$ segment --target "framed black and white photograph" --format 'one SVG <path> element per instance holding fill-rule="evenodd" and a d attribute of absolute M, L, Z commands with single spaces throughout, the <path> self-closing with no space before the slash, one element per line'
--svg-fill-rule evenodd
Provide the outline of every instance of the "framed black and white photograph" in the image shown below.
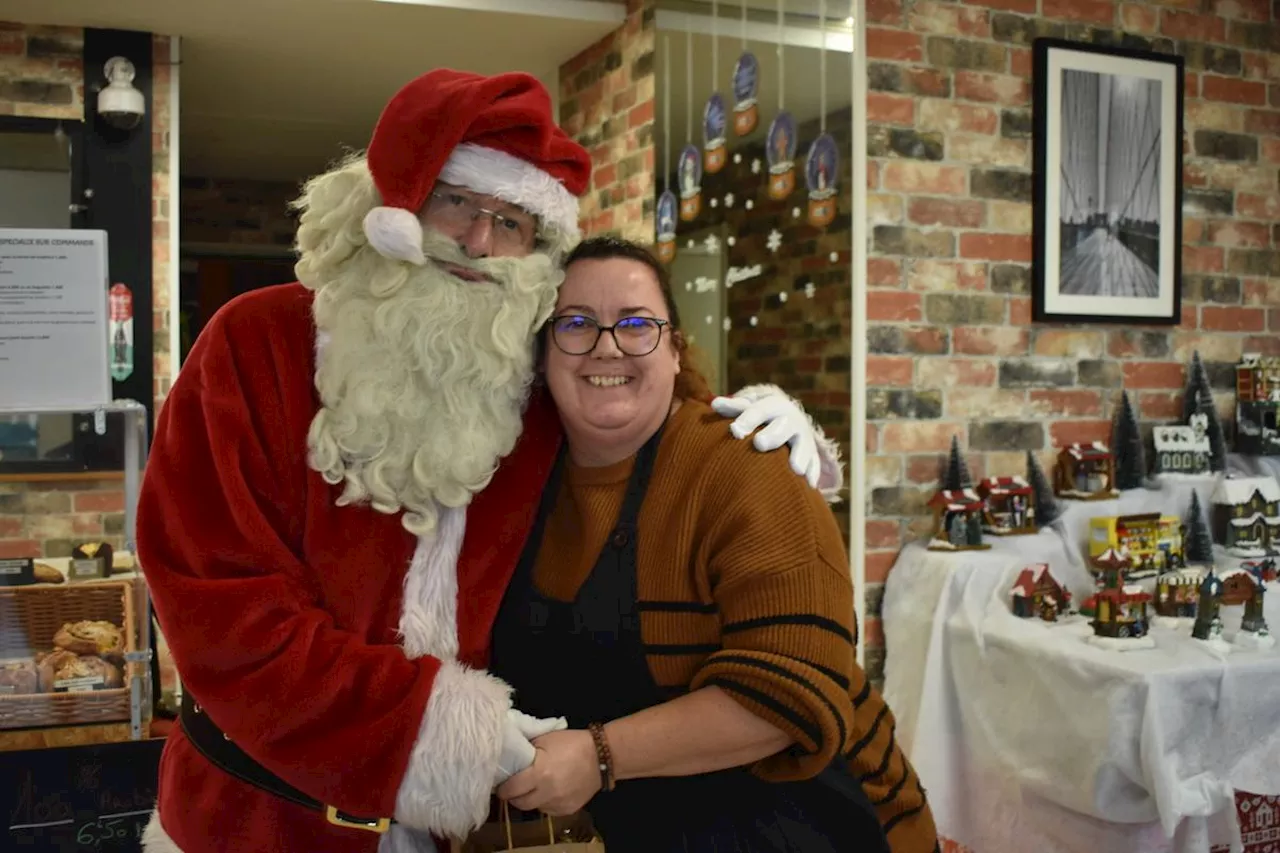
<path fill-rule="evenodd" d="M 1038 321 L 1122 322 L 1144 324 L 1177 324 L 1180 320 L 1181 212 L 1184 61 L 1178 56 L 1040 38 L 1034 45 L 1034 202 L 1033 318 Z"/>

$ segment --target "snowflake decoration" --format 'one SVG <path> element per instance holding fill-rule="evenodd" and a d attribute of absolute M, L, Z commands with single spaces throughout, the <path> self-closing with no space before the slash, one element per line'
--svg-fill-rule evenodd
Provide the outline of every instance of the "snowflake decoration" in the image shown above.
<path fill-rule="evenodd" d="M 839 259 L 839 253 L 835 251 L 832 251 L 829 256 L 830 263 L 837 263 Z"/>
<path fill-rule="evenodd" d="M 695 244 L 695 243 L 694 239 L 690 238 L 687 242 L 687 248 L 691 248 L 690 249 L 694 248 Z"/>
<path fill-rule="evenodd" d="M 731 235 L 726 238 L 726 244 L 730 247 L 736 246 L 736 238 Z"/>
<path fill-rule="evenodd" d="M 692 291 L 694 286 L 692 281 L 687 281 L 685 284 L 686 291 Z"/>
<path fill-rule="evenodd" d="M 748 199 L 745 203 L 745 208 L 748 210 L 752 210 L 754 207 L 754 200 Z"/>
<path fill-rule="evenodd" d="M 752 327 L 756 327 L 758 324 L 758 316 L 751 316 L 749 322 Z"/>
<path fill-rule="evenodd" d="M 723 331 L 729 331 L 732 326 L 731 320 L 729 317 L 725 317 L 722 322 L 722 327 Z"/>
<path fill-rule="evenodd" d="M 705 320 L 706 325 L 712 325 L 714 321 L 713 315 L 706 315 Z"/>
<path fill-rule="evenodd" d="M 735 153 L 733 159 L 735 164 L 740 164 L 742 161 L 742 157 L 741 153 Z"/>
<path fill-rule="evenodd" d="M 705 239 L 703 244 L 706 250 L 710 254 L 718 254 L 720 249 L 720 241 L 714 234 L 710 234 Z"/>
<path fill-rule="evenodd" d="M 780 303 L 786 303 L 788 300 L 788 293 L 784 291 L 784 292 L 779 293 L 778 298 Z"/>
<path fill-rule="evenodd" d="M 793 207 L 792 214 L 793 218 L 799 218 L 801 214 L 801 211 L 799 207 Z"/>
<path fill-rule="evenodd" d="M 782 235 L 775 227 L 769 234 L 766 245 L 771 252 L 776 254 L 782 243 Z"/>
<path fill-rule="evenodd" d="M 759 158 L 753 158 L 751 165 L 751 170 L 753 174 L 759 174 L 761 169 L 761 162 Z"/>
<path fill-rule="evenodd" d="M 735 197 L 733 193 L 727 193 L 724 198 L 724 204 L 726 208 L 732 208 L 735 202 Z"/>
<path fill-rule="evenodd" d="M 805 296 L 810 299 L 813 298 L 816 291 L 816 286 L 811 282 L 805 283 L 804 290 Z"/>
<path fill-rule="evenodd" d="M 714 209 L 718 206 L 718 199 L 712 197 L 709 201 L 709 206 Z"/>

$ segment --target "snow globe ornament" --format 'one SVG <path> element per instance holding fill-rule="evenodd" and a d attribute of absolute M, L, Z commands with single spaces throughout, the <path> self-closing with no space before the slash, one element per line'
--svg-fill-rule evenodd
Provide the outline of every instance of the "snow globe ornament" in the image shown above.
<path fill-rule="evenodd" d="M 747 136 L 757 127 L 759 118 L 757 98 L 759 73 L 759 62 L 752 52 L 746 51 L 738 59 L 732 78 L 734 98 L 734 131 L 740 137 Z"/>
<path fill-rule="evenodd" d="M 795 189 L 795 168 L 794 163 L 797 146 L 795 123 L 791 113 L 783 111 L 776 116 L 770 126 L 767 139 L 767 156 L 769 167 L 768 196 L 775 201 L 787 198 Z"/>
<path fill-rule="evenodd" d="M 662 263 L 669 263 L 674 259 L 675 253 L 677 205 L 676 197 L 670 190 L 666 190 L 659 198 L 656 209 L 656 240 L 657 256 Z"/>
<path fill-rule="evenodd" d="M 717 91 L 710 96 L 705 107 L 703 124 L 704 136 L 704 167 L 707 174 L 715 174 L 721 171 L 726 161 L 726 129 L 727 123 L 725 102 Z"/>
<path fill-rule="evenodd" d="M 682 151 L 679 159 L 680 219 L 687 222 L 696 219 L 701 210 L 701 187 L 702 167 L 699 149 L 694 144 L 688 144 Z"/>
<path fill-rule="evenodd" d="M 835 140 L 830 134 L 823 133 L 814 141 L 809 150 L 806 163 L 805 176 L 809 195 L 808 214 L 808 222 L 815 227 L 825 227 L 832 222 L 836 214 L 837 202 L 836 198 L 839 155 Z"/>

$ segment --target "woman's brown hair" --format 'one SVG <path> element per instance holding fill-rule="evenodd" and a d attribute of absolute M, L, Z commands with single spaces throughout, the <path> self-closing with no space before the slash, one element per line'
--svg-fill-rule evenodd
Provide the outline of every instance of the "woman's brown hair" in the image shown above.
<path fill-rule="evenodd" d="M 698 355 L 696 349 L 691 348 L 682 329 L 679 313 L 672 295 L 670 276 L 665 266 L 643 245 L 617 237 L 603 236 L 586 239 L 570 252 L 563 264 L 565 271 L 577 261 L 592 260 L 627 259 L 644 265 L 652 272 L 659 286 L 668 316 L 671 338 L 678 354 L 680 370 L 675 379 L 674 394 L 677 398 L 698 400 L 709 402 L 713 396 L 705 376 L 695 363 Z"/>

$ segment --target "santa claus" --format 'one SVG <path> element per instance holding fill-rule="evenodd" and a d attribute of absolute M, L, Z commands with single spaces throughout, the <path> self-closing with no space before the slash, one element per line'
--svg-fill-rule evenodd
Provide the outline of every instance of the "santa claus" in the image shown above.
<path fill-rule="evenodd" d="M 353 157 L 308 183 L 300 200 L 298 283 L 250 292 L 222 308 L 197 340 L 161 412 L 140 498 L 136 541 L 158 618 L 185 687 L 181 723 L 167 741 L 160 766 L 158 807 L 145 836 L 146 850 L 206 853 L 241 851 L 430 851 L 444 837 L 462 837 L 485 819 L 494 785 L 533 762 L 532 738 L 557 726 L 512 712 L 509 687 L 485 671 L 491 624 L 528 532 L 562 433 L 552 402 L 536 383 L 533 338 L 554 306 L 561 257 L 578 239 L 576 199 L 590 184 L 590 156 L 553 125 L 549 95 L 534 78 L 516 73 L 491 78 L 439 69 L 410 83 L 386 106 L 366 155 Z M 787 396 L 756 392 L 720 403 L 740 438 L 769 421 L 755 439 L 762 450 L 791 443 L 793 465 L 816 482 L 821 461 L 829 486 L 838 486 L 837 456 Z"/>

